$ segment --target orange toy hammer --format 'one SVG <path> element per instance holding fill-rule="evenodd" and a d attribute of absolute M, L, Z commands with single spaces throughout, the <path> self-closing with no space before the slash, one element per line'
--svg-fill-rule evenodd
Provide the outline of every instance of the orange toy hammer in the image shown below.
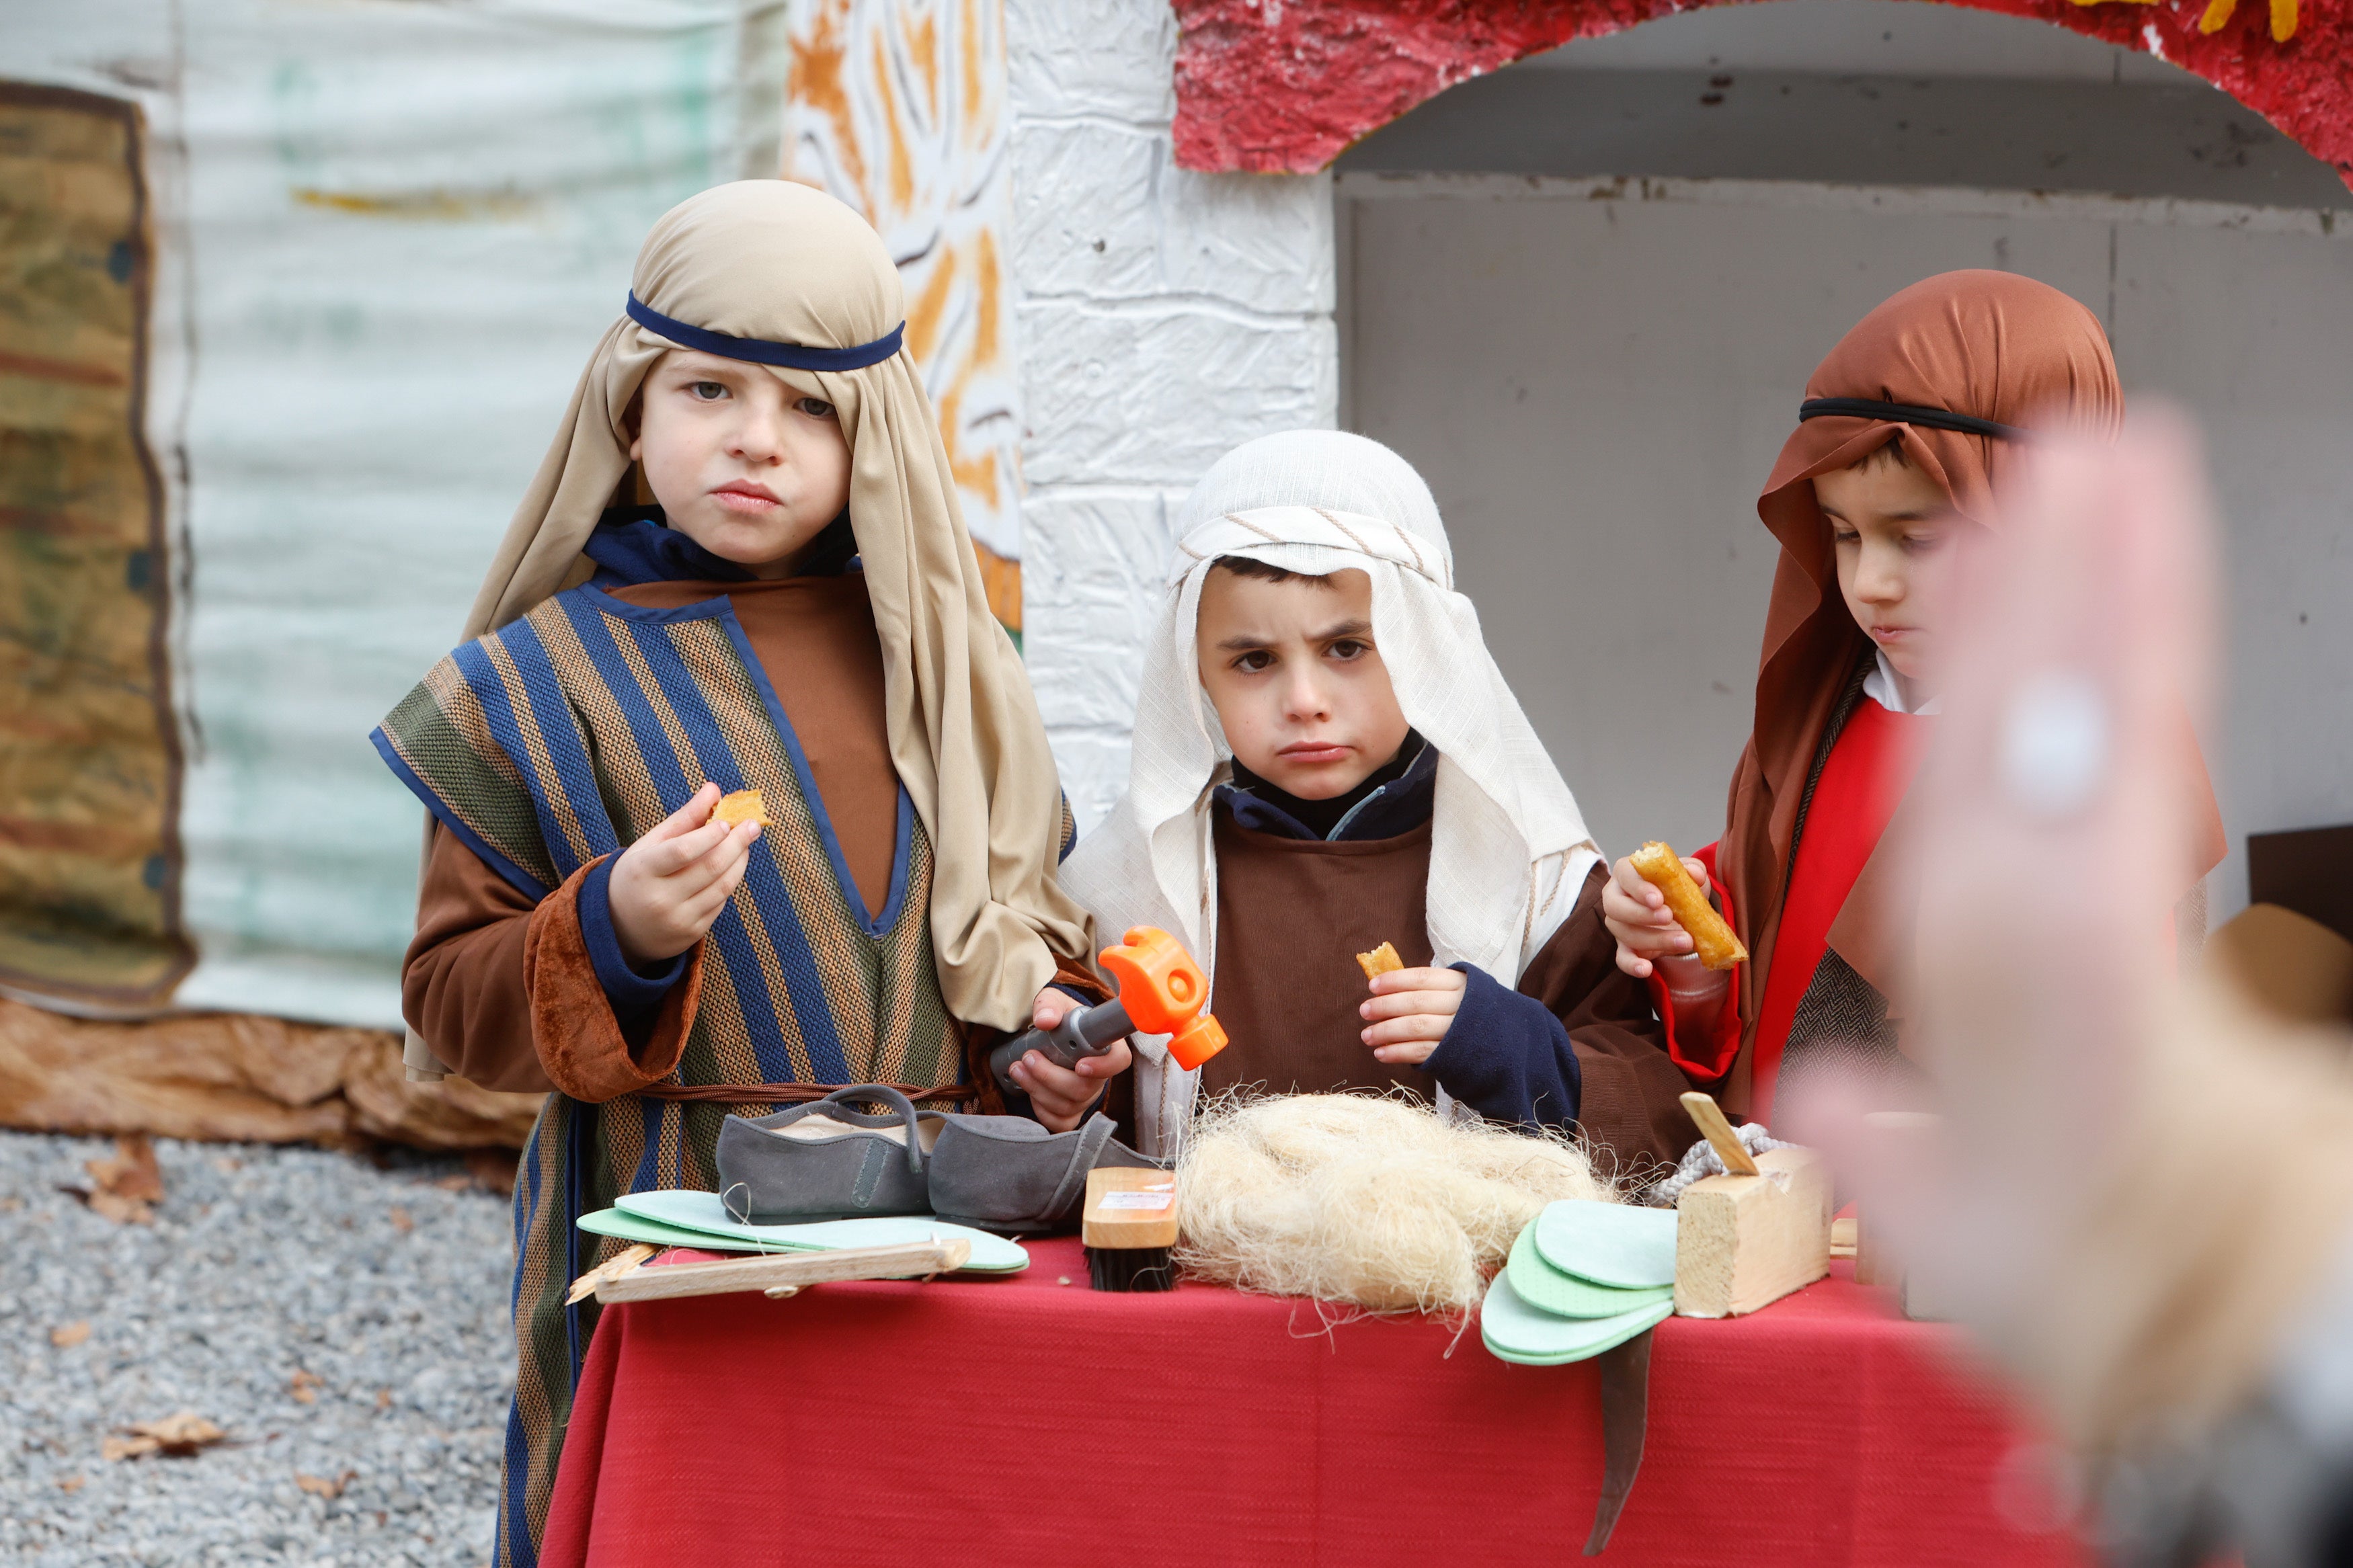
<path fill-rule="evenodd" d="M 1003 1089 L 1018 1092 L 1020 1087 L 1009 1078 L 1009 1068 L 1032 1048 L 1060 1067 L 1069 1068 L 1083 1058 L 1104 1053 L 1114 1041 L 1133 1032 L 1170 1035 L 1167 1050 L 1181 1068 L 1193 1069 L 1225 1047 L 1229 1039 L 1213 1016 L 1203 1011 L 1208 999 L 1208 983 L 1199 967 L 1172 935 L 1153 927 L 1130 928 L 1121 944 L 1102 951 L 1100 963 L 1116 979 L 1118 993 L 1114 999 L 1091 1006 L 1074 1007 L 1050 1030 L 1034 1028 L 1000 1044 L 989 1056 L 990 1071 Z"/>

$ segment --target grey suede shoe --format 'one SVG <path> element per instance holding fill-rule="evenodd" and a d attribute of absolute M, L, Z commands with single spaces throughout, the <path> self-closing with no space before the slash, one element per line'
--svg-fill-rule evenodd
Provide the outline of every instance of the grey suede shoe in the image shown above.
<path fill-rule="evenodd" d="M 1098 1112 L 1072 1132 L 1056 1133 L 1026 1118 L 950 1113 L 931 1152 L 928 1172 L 933 1211 L 944 1220 L 1003 1234 L 1029 1234 L 1065 1227 L 1075 1219 L 1084 1194 L 1087 1173 L 1098 1166 L 1157 1168 L 1159 1163 L 1112 1138 L 1115 1123 Z"/>
<path fill-rule="evenodd" d="M 870 1085 L 846 1089 L 757 1120 L 728 1115 L 716 1142 L 721 1199 L 731 1215 L 746 1223 L 784 1224 L 930 1213 L 927 1173 L 931 1154 L 949 1118 L 941 1112 L 919 1111 L 902 1092 L 886 1086 Z M 858 1101 L 882 1101 L 893 1106 L 896 1115 L 871 1115 L 850 1109 Z"/>

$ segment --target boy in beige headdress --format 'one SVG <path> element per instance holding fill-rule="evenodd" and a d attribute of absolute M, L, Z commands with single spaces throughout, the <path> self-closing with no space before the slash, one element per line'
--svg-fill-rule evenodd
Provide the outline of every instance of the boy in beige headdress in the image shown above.
<path fill-rule="evenodd" d="M 887 1084 L 935 1103 L 985 1099 L 989 1079 L 967 1065 L 997 1037 L 1068 1004 L 1038 1000 L 1055 980 L 1089 991 L 1087 916 L 1052 879 L 1070 827 L 1042 728 L 1018 658 L 989 612 L 931 405 L 906 353 L 899 274 L 874 231 L 839 201 L 796 184 L 753 180 L 703 192 L 664 216 L 641 249 L 625 314 L 606 331 L 476 602 L 464 646 L 436 668 L 374 736 L 380 752 L 436 818 L 403 998 L 408 1020 L 438 1061 L 481 1084 L 554 1090 L 525 1152 L 517 1195 L 519 1375 L 501 1506 L 500 1563 L 534 1563 L 593 1300 L 567 1309 L 565 1287 L 588 1265 L 574 1221 L 624 1192 L 712 1184 L 721 1121 L 849 1085 Z M 1040 1097 L 1039 1120 L 1068 1127 L 1086 1108 Z M 713 806 L 755 790 L 743 821 Z M 612 505 L 649 491 L 653 508 Z"/>

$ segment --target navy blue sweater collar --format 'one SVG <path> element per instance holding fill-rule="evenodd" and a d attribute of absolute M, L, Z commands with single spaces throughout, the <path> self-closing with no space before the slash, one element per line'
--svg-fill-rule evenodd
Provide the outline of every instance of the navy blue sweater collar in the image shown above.
<path fill-rule="evenodd" d="M 669 528 L 659 507 L 614 509 L 603 514 L 583 551 L 599 567 L 590 584 L 602 589 L 670 581 L 754 582 L 752 571 L 703 549 L 687 535 Z M 847 512 L 816 536 L 797 576 L 838 575 L 849 567 L 857 551 Z"/>
<path fill-rule="evenodd" d="M 1218 786 L 1213 797 L 1228 809 L 1236 824 L 1247 829 L 1288 838 L 1333 842 L 1377 840 L 1399 837 L 1430 820 L 1439 752 L 1417 734 L 1409 734 L 1406 747 L 1418 749 L 1401 773 L 1374 786 L 1346 810 L 1328 833 L 1319 835 L 1300 820 L 1291 797 L 1236 764 L 1236 783 Z"/>

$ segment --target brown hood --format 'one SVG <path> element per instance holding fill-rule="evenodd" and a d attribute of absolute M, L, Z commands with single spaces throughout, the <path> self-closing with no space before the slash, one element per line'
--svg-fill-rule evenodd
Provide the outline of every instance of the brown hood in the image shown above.
<path fill-rule="evenodd" d="M 2001 526 L 1994 499 L 2021 452 L 2011 440 L 1883 418 L 1830 415 L 1800 422 L 1783 447 L 1757 508 L 1781 547 L 1760 656 L 1751 737 L 1736 770 L 1717 865 L 1731 891 L 1741 935 L 1754 957 L 1743 991 L 1743 1044 L 1726 1099 L 1745 1105 L 1752 1042 L 1767 977 L 1800 798 L 1838 700 L 1873 647 L 1846 608 L 1838 588 L 1829 527 L 1815 501 L 1812 477 L 1849 467 L 1899 436 L 1908 462 L 1937 481 L 1961 514 L 1986 528 Z M 1804 397 L 1864 399 L 1941 410 L 2029 429 L 2070 427 L 2112 440 L 2122 426 L 2124 403 L 2109 344 L 2094 313 L 2059 290 L 2019 275 L 1968 269 L 1931 277 L 1890 297 L 1851 330 L 1810 376 Z M 1883 852 L 1867 864 L 1831 934 L 1831 945 L 1868 980 L 1891 994 L 1908 922 Z M 2185 717 L 2184 731 L 2205 808 L 2186 889 L 2222 858 L 2221 819 Z M 1882 843 L 1899 839 L 1904 808 Z"/>

